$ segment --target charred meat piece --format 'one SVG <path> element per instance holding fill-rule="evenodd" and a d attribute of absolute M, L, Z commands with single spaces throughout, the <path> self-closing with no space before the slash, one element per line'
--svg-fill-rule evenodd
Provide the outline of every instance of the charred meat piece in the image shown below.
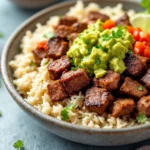
<path fill-rule="evenodd" d="M 84 104 L 87 108 L 88 109 L 91 111 L 95 112 L 101 115 L 102 114 L 104 113 L 106 109 L 112 102 L 114 98 L 111 94 L 111 93 L 106 90 L 106 89 L 95 87 L 93 87 L 89 89 L 86 92 L 85 100 Z"/>
<path fill-rule="evenodd" d="M 47 86 L 49 95 L 52 101 L 60 101 L 68 97 L 68 95 L 66 91 L 61 83 L 61 81 L 59 80 L 55 80 L 57 81 L 51 81 L 49 85 Z"/>
<path fill-rule="evenodd" d="M 118 117 L 130 114 L 131 113 L 132 113 L 135 107 L 135 103 L 133 99 L 129 98 L 121 98 L 117 99 L 116 101 L 114 101 L 113 105 L 111 109 L 112 109 L 112 116 L 114 117 Z"/>
<path fill-rule="evenodd" d="M 141 81 L 146 84 L 147 87 L 150 88 L 150 69 L 148 69 L 146 74 L 141 78 Z"/>
<path fill-rule="evenodd" d="M 34 57 L 37 65 L 40 66 L 40 64 L 42 60 L 42 59 L 47 57 L 47 51 L 43 49 L 35 49 L 37 50 L 33 50 Z"/>
<path fill-rule="evenodd" d="M 115 90 L 119 87 L 118 86 L 120 79 L 120 74 L 117 73 L 111 70 L 108 70 L 106 75 L 105 76 L 98 79 L 95 78 L 94 81 L 95 86 L 99 86 L 108 90 Z"/>
<path fill-rule="evenodd" d="M 76 39 L 79 34 L 77 33 L 74 33 L 70 34 L 68 41 L 69 39 L 69 45 L 70 47 L 73 43 L 75 39 Z"/>
<path fill-rule="evenodd" d="M 87 29 L 88 25 L 87 27 L 87 23 L 81 23 L 77 22 L 73 24 L 72 27 L 74 28 L 75 32 L 80 33 L 86 29 Z"/>
<path fill-rule="evenodd" d="M 150 116 L 150 96 L 146 96 L 142 97 L 138 102 L 137 107 L 139 113 L 146 114 L 146 116 Z"/>
<path fill-rule="evenodd" d="M 109 19 L 109 16 L 106 15 L 98 12 L 96 11 L 91 11 L 90 13 L 89 11 L 88 18 L 90 21 L 97 21 L 99 19 L 104 22 Z"/>
<path fill-rule="evenodd" d="M 71 95 L 79 91 L 83 88 L 87 86 L 89 84 L 90 80 L 84 69 L 77 69 L 76 71 L 72 71 L 72 70 L 67 72 L 62 75 L 61 80 L 61 81 L 67 92 Z"/>
<path fill-rule="evenodd" d="M 132 55 L 128 55 L 125 59 L 124 61 L 125 63 L 126 68 L 126 72 L 128 75 L 135 76 L 141 76 L 145 71 L 145 67 L 141 60 L 135 55 L 134 54 L 130 54 Z"/>
<path fill-rule="evenodd" d="M 50 39 L 47 43 L 47 48 L 48 48 L 47 52 L 49 57 L 52 58 L 56 59 L 61 57 L 62 55 L 66 54 L 66 53 L 68 49 L 68 43 L 61 38 L 57 37 Z"/>
<path fill-rule="evenodd" d="M 140 55 L 136 55 L 141 61 L 143 63 L 145 67 L 147 67 L 147 63 L 150 62 L 150 60 L 146 57 Z"/>
<path fill-rule="evenodd" d="M 65 16 L 61 18 L 60 17 L 59 25 L 63 25 L 70 26 L 77 22 L 78 21 L 76 17 L 70 16 Z"/>
<path fill-rule="evenodd" d="M 128 95 L 138 99 L 142 97 L 143 96 L 144 96 L 148 93 L 147 89 L 138 82 L 134 80 L 133 81 L 130 77 L 126 77 L 123 84 L 120 89 L 121 92 Z"/>
<path fill-rule="evenodd" d="M 70 61 L 69 60 L 66 56 L 62 56 L 61 58 L 56 60 L 53 62 L 49 64 L 48 69 L 48 70 L 50 74 L 51 79 L 54 79 L 52 80 L 56 79 L 60 78 L 60 77 L 63 72 L 64 71 L 68 69 L 69 69 L 70 65 Z"/>
<path fill-rule="evenodd" d="M 67 38 L 70 34 L 75 32 L 75 30 L 72 26 L 58 25 L 60 26 L 55 27 L 55 32 L 56 36 L 63 38 Z"/>
<path fill-rule="evenodd" d="M 125 13 L 125 14 L 118 19 L 117 21 L 116 19 L 116 24 L 119 25 L 123 26 L 126 25 L 130 25 L 129 17 L 127 13 Z"/>

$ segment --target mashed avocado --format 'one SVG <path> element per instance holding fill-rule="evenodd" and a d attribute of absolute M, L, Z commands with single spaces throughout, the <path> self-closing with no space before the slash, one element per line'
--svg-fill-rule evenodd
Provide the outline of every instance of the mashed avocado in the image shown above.
<path fill-rule="evenodd" d="M 103 30 L 102 28 L 102 24 L 103 23 L 98 20 L 97 22 L 91 25 L 76 38 L 72 45 L 67 53 L 67 57 L 69 57 L 73 63 L 73 65 L 77 68 L 84 68 L 89 75 L 93 75 L 94 74 L 97 78 L 101 77 L 106 74 L 106 69 L 107 71 L 108 67 L 115 71 L 116 72 L 121 73 L 119 74 L 123 73 L 126 68 L 125 67 L 123 60 L 125 58 L 126 54 L 132 47 L 133 42 L 134 42 L 132 37 L 131 35 L 125 28 L 121 27 L 117 27 L 110 29 Z"/>

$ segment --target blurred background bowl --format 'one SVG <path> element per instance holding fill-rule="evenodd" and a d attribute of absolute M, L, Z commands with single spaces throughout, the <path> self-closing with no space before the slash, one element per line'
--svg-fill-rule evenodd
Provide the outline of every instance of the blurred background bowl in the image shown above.
<path fill-rule="evenodd" d="M 36 9 L 43 8 L 47 6 L 51 5 L 58 2 L 62 1 L 64 0 L 10 0 L 10 1 L 19 6 L 23 8 L 30 9 Z"/>

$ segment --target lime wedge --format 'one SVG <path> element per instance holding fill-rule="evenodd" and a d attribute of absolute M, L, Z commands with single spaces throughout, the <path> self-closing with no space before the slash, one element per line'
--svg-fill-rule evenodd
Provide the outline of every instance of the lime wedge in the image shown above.
<path fill-rule="evenodd" d="M 131 17 L 130 18 L 131 25 L 135 28 L 139 27 L 140 28 L 145 32 L 147 33 L 150 32 L 150 15 L 148 14 L 138 13 L 140 14 L 137 14 Z"/>

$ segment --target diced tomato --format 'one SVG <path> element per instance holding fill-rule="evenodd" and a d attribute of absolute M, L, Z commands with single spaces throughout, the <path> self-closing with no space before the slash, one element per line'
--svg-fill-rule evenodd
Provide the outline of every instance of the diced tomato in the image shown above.
<path fill-rule="evenodd" d="M 104 28 L 102 29 L 110 29 L 114 27 L 115 27 L 116 23 L 115 22 L 111 20 L 106 20 L 108 21 L 105 21 L 102 27 Z"/>
<path fill-rule="evenodd" d="M 143 56 L 150 58 L 150 47 L 146 47 L 146 50 L 145 48 Z"/>
<path fill-rule="evenodd" d="M 46 41 L 42 41 L 38 44 L 37 49 L 42 49 L 47 50 L 47 46 L 46 45 L 47 41 L 45 40 Z"/>
<path fill-rule="evenodd" d="M 134 28 L 131 26 L 127 26 L 128 32 L 130 32 L 133 36 Z"/>
<path fill-rule="evenodd" d="M 141 30 L 142 29 L 138 28 L 134 30 L 133 35 L 134 39 L 137 41 L 141 40 L 140 39 L 140 34 Z"/>
<path fill-rule="evenodd" d="M 136 42 L 134 48 L 134 53 L 138 54 L 143 55 L 144 51 L 146 47 L 144 43 L 140 42 Z"/>
<path fill-rule="evenodd" d="M 150 45 L 150 33 L 147 33 L 146 37 L 147 39 L 147 41 Z"/>
<path fill-rule="evenodd" d="M 141 31 L 140 34 L 140 41 L 143 42 L 148 42 L 147 35 L 147 34 Z"/>

